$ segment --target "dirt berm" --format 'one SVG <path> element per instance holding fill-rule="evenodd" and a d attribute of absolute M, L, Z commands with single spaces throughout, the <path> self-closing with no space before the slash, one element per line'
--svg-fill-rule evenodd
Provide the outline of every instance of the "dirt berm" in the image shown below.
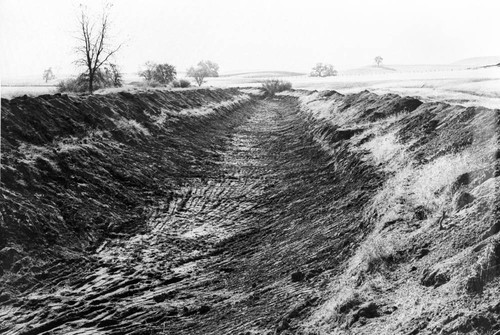
<path fill-rule="evenodd" d="M 498 110 L 422 102 L 415 98 L 392 95 L 379 96 L 366 91 L 345 96 L 333 91 L 290 91 L 266 100 L 251 90 L 225 89 L 127 92 L 89 96 L 53 95 L 2 100 L 1 131 L 0 334 L 494 334 L 500 332 L 500 262 Z"/>

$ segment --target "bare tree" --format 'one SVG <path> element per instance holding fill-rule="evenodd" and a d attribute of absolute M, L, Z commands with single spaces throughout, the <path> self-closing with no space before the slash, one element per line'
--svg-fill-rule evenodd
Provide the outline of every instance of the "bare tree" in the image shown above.
<path fill-rule="evenodd" d="M 55 75 L 54 75 L 51 67 L 50 67 L 44 71 L 43 75 L 43 79 L 44 79 L 46 83 L 50 80 L 55 79 Z"/>
<path fill-rule="evenodd" d="M 380 56 L 376 56 L 374 59 L 376 64 L 380 67 L 381 63 L 382 65 L 383 58 Z"/>
<path fill-rule="evenodd" d="M 81 11 L 79 19 L 79 37 L 77 37 L 80 44 L 77 48 L 78 59 L 74 62 L 86 68 L 85 76 L 88 86 L 88 91 L 92 94 L 94 90 L 94 82 L 101 67 L 121 48 L 122 44 L 115 47 L 109 44 L 109 28 L 110 23 L 109 16 L 111 5 L 109 4 L 104 6 L 100 19 L 94 19 L 90 18 L 87 12 L 87 8 L 81 5 Z"/>

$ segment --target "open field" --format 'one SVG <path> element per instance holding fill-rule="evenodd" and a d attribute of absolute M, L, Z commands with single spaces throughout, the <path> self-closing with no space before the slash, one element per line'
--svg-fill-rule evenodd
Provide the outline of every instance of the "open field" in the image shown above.
<path fill-rule="evenodd" d="M 224 87 L 260 87 L 262 82 L 267 79 L 279 79 L 290 81 L 295 89 L 316 90 L 335 90 L 342 94 L 355 93 L 365 90 L 380 94 L 391 93 L 418 97 L 424 101 L 441 101 L 469 106 L 483 106 L 489 108 L 500 108 L 500 67 L 479 68 L 477 59 L 461 61 L 450 65 L 391 65 L 380 67 L 370 66 L 340 71 L 338 76 L 325 78 L 311 77 L 303 73 L 284 71 L 264 71 L 227 73 L 215 78 L 207 78 L 204 86 Z M 26 94 L 33 95 L 52 93 L 56 91 L 56 86 L 44 86 L 33 78 L 22 78 L 16 81 L 11 79 L 8 83 L 16 86 L 2 86 L 1 93 L 3 98 L 10 98 Z M 139 82 L 140 78 L 135 74 L 126 74 L 124 90 L 134 89 L 132 82 Z M 29 80 L 35 81 L 36 86 L 28 85 Z M 182 78 L 186 75 L 181 73 L 178 77 Z M 492 57 L 491 62 L 499 59 Z"/>
<path fill-rule="evenodd" d="M 10 99 L 19 96 L 26 95 L 31 96 L 35 96 L 43 94 L 52 94 L 57 92 L 57 86 L 42 86 L 24 85 L 19 86 L 1 86 L 1 97 L 6 99 Z"/>
<path fill-rule="evenodd" d="M 271 75 L 258 77 L 256 74 L 221 77 L 208 79 L 208 85 L 220 87 L 229 87 L 246 86 L 259 87 L 262 81 L 271 78 L 277 78 L 292 82 L 294 89 L 319 90 L 335 90 L 343 94 L 359 92 L 365 90 L 380 94 L 393 93 L 404 95 L 416 96 L 425 101 L 444 101 L 455 104 L 461 104 L 469 106 L 479 105 L 491 108 L 500 108 L 500 67 L 473 69 L 466 69 L 462 66 L 387 66 L 395 71 L 380 69 L 376 67 L 368 67 L 340 72 L 338 76 L 322 78 L 310 77 L 306 75 L 298 76 L 281 76 Z"/>

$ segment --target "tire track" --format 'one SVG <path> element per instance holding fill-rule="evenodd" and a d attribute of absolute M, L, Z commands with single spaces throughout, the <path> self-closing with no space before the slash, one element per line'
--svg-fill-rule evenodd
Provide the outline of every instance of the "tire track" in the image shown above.
<path fill-rule="evenodd" d="M 264 333 L 274 330 L 292 305 L 297 302 L 316 301 L 322 273 L 339 265 L 354 246 L 353 222 L 357 220 L 357 211 L 346 213 L 339 209 L 338 202 L 363 201 L 346 197 L 345 185 L 367 183 L 374 175 L 370 172 L 361 175 L 362 165 L 343 176 L 336 175 L 331 164 L 342 164 L 342 159 L 356 159 L 350 156 L 331 157 L 313 137 L 316 129 L 310 120 L 298 110 L 295 100 L 280 99 L 260 101 L 239 111 L 238 122 L 219 129 L 220 146 L 200 149 L 216 150 L 222 159 L 209 165 L 206 176 L 176 180 L 177 187 L 168 199 L 148 209 L 147 229 L 129 238 L 108 239 L 91 258 L 71 264 L 58 263 L 39 284 L 24 294 L 24 302 L 14 306 L 0 308 L 0 320 L 4 325 L 4 334 L 40 334 L 46 332 L 57 334 L 232 334 L 242 331 Z M 290 274 L 299 271 L 303 279 L 290 281 Z M 334 237 L 343 234 L 343 240 Z"/>

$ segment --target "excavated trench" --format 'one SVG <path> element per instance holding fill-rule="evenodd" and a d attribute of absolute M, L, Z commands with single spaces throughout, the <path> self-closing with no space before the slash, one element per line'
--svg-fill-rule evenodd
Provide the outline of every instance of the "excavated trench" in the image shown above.
<path fill-rule="evenodd" d="M 366 91 L 345 96 L 333 91 L 315 92 L 294 91 L 267 99 L 249 90 L 227 89 L 126 92 L 97 96 L 74 96 L 58 95 L 2 100 L 2 148 L 0 222 L 0 334 L 358 334 L 495 334 L 500 328 L 498 258 L 498 185 L 499 181 L 498 110 L 422 102 L 417 99 L 389 94 L 381 96 Z"/>
<path fill-rule="evenodd" d="M 167 171 L 157 170 L 168 190 L 140 205 L 142 222 L 135 226 L 114 224 L 84 252 L 80 253 L 70 248 L 54 256 L 55 250 L 35 267 L 28 264 L 6 272 L 0 312 L 1 332 L 7 334 L 124 334 L 232 334 L 251 331 L 264 333 L 287 328 L 321 300 L 321 289 L 325 284 L 324 271 L 334 269 L 352 252 L 363 232 L 358 210 L 379 182 L 372 168 L 342 146 L 334 150 L 326 150 L 325 127 L 300 111 L 296 97 L 283 98 L 246 100 L 208 117 L 192 116 L 170 120 L 166 125 L 159 153 Z M 182 166 L 184 170 L 169 168 L 169 164 Z M 8 235 L 13 237 L 16 233 L 7 226 Z M 35 259 L 33 251 L 23 258 Z M 148 194 L 144 188 L 137 196 Z M 24 241 L 19 238 L 16 251 Z M 8 157 L 4 162 L 11 163 L 15 160 Z M 68 187 L 59 189 L 70 194 Z M 157 140 L 150 138 L 150 147 Z M 106 139 L 100 145 L 104 145 L 112 140 Z M 14 190 L 6 196 L 15 197 Z M 91 229 L 85 234 L 96 235 Z M 10 185 L 15 181 L 3 181 Z"/>

